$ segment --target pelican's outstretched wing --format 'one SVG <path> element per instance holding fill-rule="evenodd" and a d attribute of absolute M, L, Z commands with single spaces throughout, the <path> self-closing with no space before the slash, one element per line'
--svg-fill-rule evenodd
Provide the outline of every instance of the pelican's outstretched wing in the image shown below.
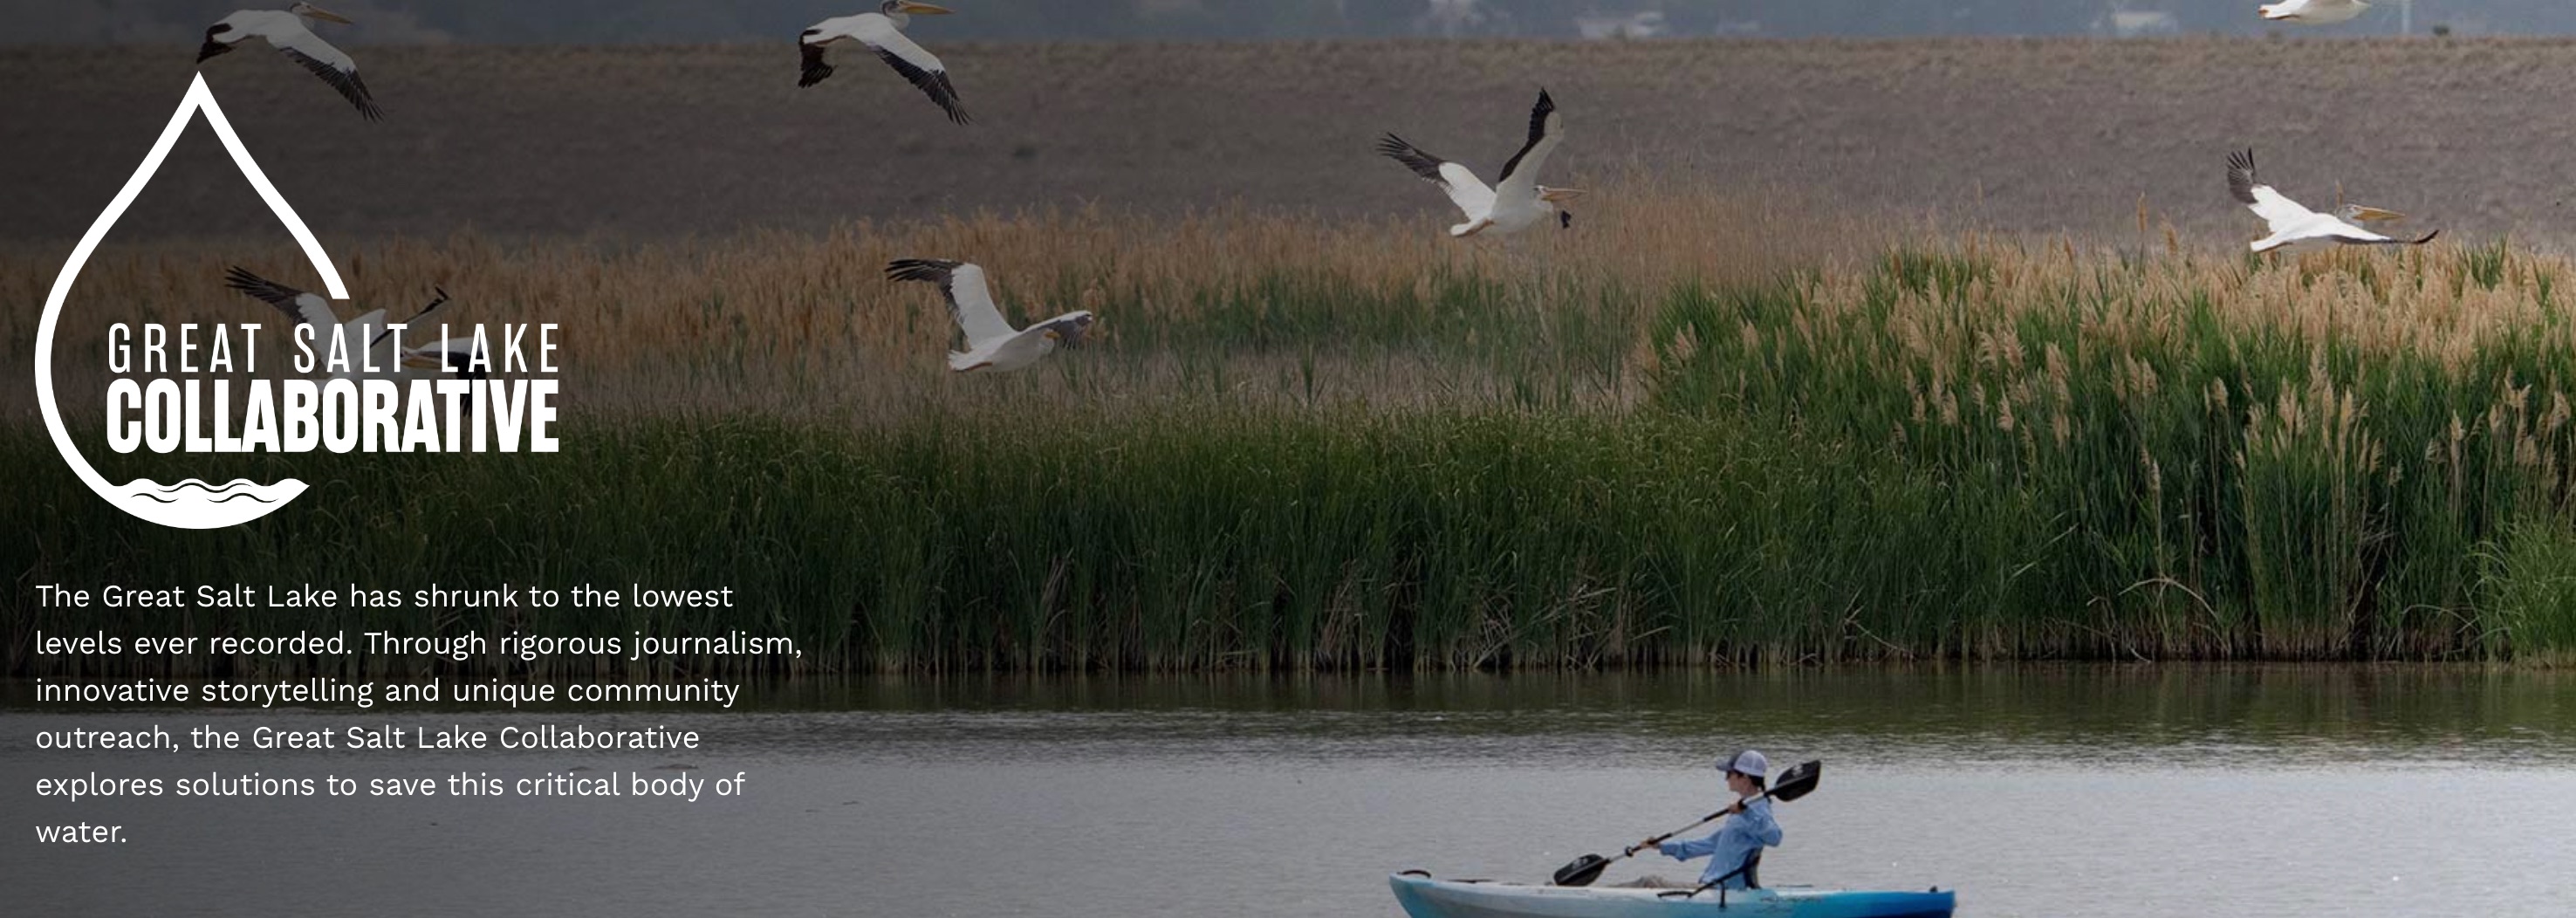
<path fill-rule="evenodd" d="M 1490 214 L 1496 193 L 1487 186 L 1466 166 L 1445 160 L 1424 151 L 1397 135 L 1390 133 L 1383 136 L 1376 145 L 1378 152 L 1402 163 L 1422 178 L 1440 187 L 1470 220 L 1481 219 Z"/>
<path fill-rule="evenodd" d="M 2260 6 L 2258 12 L 2262 19 L 2305 23 L 2326 24 L 2345 22 L 2358 16 L 2368 8 L 2367 0 L 2285 0 L 2281 2 Z"/>
<path fill-rule="evenodd" d="M 802 66 L 800 79 L 798 85 L 801 88 L 814 86 L 834 74 L 837 70 L 826 61 L 826 48 L 821 44 L 801 43 Z M 810 29 L 807 34 L 809 40 L 815 33 Z"/>
<path fill-rule="evenodd" d="M 326 298 L 268 280 L 237 266 L 227 270 L 227 286 L 271 305 L 299 324 L 309 324 L 322 331 L 334 330 L 339 324 Z"/>
<path fill-rule="evenodd" d="M 218 37 L 228 32 L 227 22 L 220 22 L 207 29 L 205 39 L 201 47 L 197 62 L 202 63 L 214 57 L 231 52 L 234 48 L 231 43 L 222 40 Z"/>
<path fill-rule="evenodd" d="M 433 286 L 435 295 L 432 301 L 423 307 L 403 323 L 409 329 L 444 306 L 450 301 L 450 296 L 442 287 Z M 383 345 L 392 334 L 390 326 L 386 325 L 374 331 L 368 343 L 371 348 Z"/>
<path fill-rule="evenodd" d="M 2320 215 L 2281 194 L 2272 187 L 2258 182 L 2252 149 L 2238 153 L 2231 153 L 2229 158 L 2228 181 L 2231 193 L 2235 198 L 2267 222 L 2272 232 L 2278 233 L 2307 223 Z"/>
<path fill-rule="evenodd" d="M 1528 136 L 1523 147 L 1507 163 L 1495 185 L 1497 194 L 1536 197 L 1536 176 L 1547 159 L 1563 139 L 1563 123 L 1549 94 L 1543 88 L 1532 111 Z"/>
<path fill-rule="evenodd" d="M 983 270 L 975 264 L 949 260 L 921 259 L 905 259 L 889 262 L 886 273 L 889 280 L 929 282 L 938 284 L 972 349 L 1019 333 L 1003 317 L 989 290 Z"/>
<path fill-rule="evenodd" d="M 888 19 L 878 16 L 859 23 L 853 36 L 873 50 L 893 69 L 926 94 L 957 124 L 971 124 L 971 118 L 962 107 L 957 93 L 942 62 L 907 36 Z"/>
<path fill-rule="evenodd" d="M 383 114 L 359 76 L 352 58 L 308 31 L 300 28 L 283 36 L 271 38 L 271 42 L 280 52 L 332 86 L 358 109 L 362 116 L 371 121 L 382 120 Z"/>

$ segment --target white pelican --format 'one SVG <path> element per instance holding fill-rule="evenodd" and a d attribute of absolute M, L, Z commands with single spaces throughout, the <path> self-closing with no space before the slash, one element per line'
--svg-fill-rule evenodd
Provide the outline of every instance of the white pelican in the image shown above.
<path fill-rule="evenodd" d="M 369 120 L 379 120 L 383 116 L 358 74 L 354 60 L 307 29 L 304 18 L 346 24 L 352 21 L 303 1 L 285 10 L 243 10 L 232 13 L 209 28 L 198 62 L 232 51 L 237 44 L 252 37 L 264 38 L 269 44 L 335 88 Z"/>
<path fill-rule="evenodd" d="M 1013 371 L 1028 367 L 1060 346 L 1079 347 L 1096 317 L 1088 310 L 1074 311 L 1019 331 L 1008 323 L 993 300 L 982 269 L 976 264 L 945 260 L 905 259 L 889 262 L 886 273 L 890 280 L 937 282 L 967 340 L 967 350 L 949 353 L 949 366 L 958 373 L 982 370 Z"/>
<path fill-rule="evenodd" d="M 2311 24 L 2330 24 L 2343 22 L 2355 18 L 2370 7 L 2369 0 L 2284 0 L 2280 2 L 2261 6 L 2257 10 L 2263 19 Z"/>
<path fill-rule="evenodd" d="M 805 30 L 800 38 L 803 66 L 799 87 L 811 87 L 832 75 L 836 69 L 825 61 L 826 46 L 849 39 L 863 44 L 938 104 L 953 122 L 964 125 L 971 122 L 941 61 L 901 32 L 913 15 L 948 15 L 952 10 L 916 0 L 883 0 L 878 12 L 826 19 Z"/>
<path fill-rule="evenodd" d="M 1518 232 L 1546 217 L 1555 216 L 1562 228 L 1570 226 L 1573 218 L 1557 205 L 1585 192 L 1574 189 L 1551 188 L 1536 184 L 1536 174 L 1563 138 L 1563 123 L 1548 92 L 1542 90 L 1532 112 L 1526 145 L 1505 165 L 1495 188 L 1490 189 L 1467 167 L 1429 154 L 1393 133 L 1386 134 L 1377 145 L 1378 151 L 1410 167 L 1416 174 L 1442 188 L 1464 213 L 1467 221 L 1450 229 L 1451 236 L 1464 238 L 1486 232 L 1505 234 Z"/>
<path fill-rule="evenodd" d="M 227 286 L 276 307 L 297 324 L 313 326 L 316 360 L 329 361 L 335 351 L 346 356 L 348 367 L 330 373 L 335 378 L 360 378 L 372 375 L 392 375 L 402 363 L 433 359 L 419 353 L 430 348 L 409 349 L 406 353 L 395 353 L 384 309 L 370 311 L 345 324 L 338 320 L 326 298 L 262 278 L 238 266 L 227 271 Z M 436 288 L 436 297 L 405 323 L 408 330 L 450 301 L 444 288 Z"/>
<path fill-rule="evenodd" d="M 2277 192 L 2272 186 L 2257 183 L 2253 150 L 2229 154 L 2228 183 L 2233 196 L 2266 221 L 2271 235 L 2250 244 L 2253 251 L 2259 253 L 2286 248 L 2306 248 L 2327 245 L 2422 245 L 2439 236 L 2439 229 L 2413 240 L 2388 237 L 2362 229 L 2357 223 L 2401 219 L 2405 215 L 2355 204 L 2344 205 L 2331 214 L 2315 212 Z"/>

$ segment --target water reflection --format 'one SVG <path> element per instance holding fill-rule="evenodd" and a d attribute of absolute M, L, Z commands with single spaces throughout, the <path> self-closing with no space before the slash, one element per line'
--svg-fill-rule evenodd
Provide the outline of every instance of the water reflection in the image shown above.
<path fill-rule="evenodd" d="M 575 769 L 647 771 L 684 761 L 706 776 L 750 774 L 756 792 L 726 803 L 565 799 L 53 800 L 0 794 L 0 825 L 97 820 L 131 825 L 138 840 L 111 855 L 36 845 L 9 896 L 29 914 L 445 914 L 536 910 L 572 914 L 1383 916 L 1395 913 L 1383 876 L 1406 866 L 1459 875 L 1533 879 L 1574 856 L 1676 826 L 1715 803 L 1714 757 L 1741 745 L 1828 763 L 1824 789 L 1782 809 L 1791 844 L 1765 863 L 1766 880 L 1875 888 L 1960 886 L 1967 916 L 2373 915 L 2565 915 L 2576 847 L 2576 676 L 2463 667 L 2042 666 L 1409 678 L 915 677 L 757 685 L 739 712 L 657 711 L 36 711 L 24 683 L 0 689 L 0 784 L 90 772 L 533 776 Z M 66 726 L 342 727 L 359 721 L 493 729 L 550 722 L 701 730 L 709 748 L 688 752 L 378 752 L 82 754 L 34 751 L 27 737 Z"/>
<path fill-rule="evenodd" d="M 894 678 L 781 685 L 764 694 L 771 711 L 865 712 L 869 717 L 800 720 L 781 741 L 835 748 L 857 742 L 886 755 L 939 756 L 966 750 L 992 757 L 1137 754 L 1212 759 L 1286 756 L 1324 761 L 1374 757 L 1469 765 L 1504 747 L 1522 764 L 1611 756 L 1651 758 L 1751 742 L 1787 743 L 1846 758 L 1934 767 L 1986 763 L 2061 763 L 2075 767 L 2147 768 L 2182 761 L 2268 767 L 2378 762 L 2419 765 L 2455 762 L 2498 767 L 2576 765 L 2576 677 L 2473 666 L 2238 666 L 2070 666 L 1663 673 L 1640 675 L 1459 675 L 1416 677 L 1030 677 Z"/>

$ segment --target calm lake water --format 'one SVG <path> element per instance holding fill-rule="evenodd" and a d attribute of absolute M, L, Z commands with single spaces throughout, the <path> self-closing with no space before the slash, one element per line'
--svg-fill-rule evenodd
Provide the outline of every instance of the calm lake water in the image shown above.
<path fill-rule="evenodd" d="M 149 711 L 67 716 L 31 710 L 26 684 L 0 688 L 0 812 L 12 915 L 663 915 L 1396 916 L 1384 875 L 1408 867 L 1454 876 L 1539 880 L 1568 859 L 1676 827 L 1722 804 L 1714 759 L 1742 745 L 1765 749 L 1777 765 L 1822 758 L 1822 789 L 1777 810 L 1788 841 L 1763 864 L 1769 884 L 1960 889 L 1963 916 L 2568 916 L 2576 907 L 2576 676 L 2452 667 L 2091 667 L 1403 679 L 899 679 L 754 687 L 755 706 L 737 713 Z M 184 729 L 204 721 L 229 727 L 664 725 L 701 731 L 709 748 L 685 753 L 166 752 L 89 755 L 35 750 L 35 732 L 72 725 Z M 750 772 L 749 794 L 732 799 L 176 799 L 67 803 L 33 796 L 37 778 L 88 774 L 427 777 L 466 771 L 513 779 L 575 769 L 715 778 Z M 125 845 L 38 846 L 32 824 L 81 820 L 126 824 Z M 1660 859 L 1643 868 L 1670 875 L 1690 870 Z"/>

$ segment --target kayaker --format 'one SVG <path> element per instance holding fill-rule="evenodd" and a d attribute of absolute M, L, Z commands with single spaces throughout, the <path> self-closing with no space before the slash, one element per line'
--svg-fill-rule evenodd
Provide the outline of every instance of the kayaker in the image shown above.
<path fill-rule="evenodd" d="M 1723 888 L 1740 891 L 1750 886 L 1738 871 L 1753 852 L 1764 847 L 1778 847 L 1784 834 L 1773 817 L 1769 799 L 1751 799 L 1764 793 L 1767 779 L 1767 759 L 1761 752 L 1747 749 L 1721 761 L 1717 766 L 1725 771 L 1727 786 L 1739 799 L 1725 811 L 1729 816 L 1716 831 L 1701 839 L 1663 842 L 1655 846 L 1661 854 L 1683 861 L 1704 857 L 1711 859 L 1696 883 L 1681 883 L 1652 875 L 1624 884 L 1631 887 L 1683 889 L 1695 888 L 1727 876 Z"/>

